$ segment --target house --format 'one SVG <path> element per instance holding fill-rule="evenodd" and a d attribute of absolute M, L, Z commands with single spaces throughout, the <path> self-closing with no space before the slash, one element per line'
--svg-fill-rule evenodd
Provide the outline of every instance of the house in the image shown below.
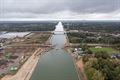
<path fill-rule="evenodd" d="M 0 47 L 0 51 L 3 51 L 5 49 L 1 48 Z"/>
<path fill-rule="evenodd" d="M 74 51 L 75 54 L 80 55 L 84 53 L 85 52 L 81 49 L 83 48 L 75 48 Z"/>
<path fill-rule="evenodd" d="M 113 54 L 111 57 L 111 58 L 116 59 L 120 59 L 120 53 L 116 54 Z"/>
<path fill-rule="evenodd" d="M 120 59 L 120 54 L 116 54 L 116 58 Z"/>

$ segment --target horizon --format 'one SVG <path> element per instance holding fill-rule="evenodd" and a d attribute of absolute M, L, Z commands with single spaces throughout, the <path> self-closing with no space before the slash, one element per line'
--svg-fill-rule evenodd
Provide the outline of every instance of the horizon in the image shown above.
<path fill-rule="evenodd" d="M 10 20 L 0 20 L 0 22 L 4 21 L 2 22 L 9 21 L 83 21 L 81 22 L 86 21 L 120 21 L 120 20 L 108 20 L 110 19 L 106 20 L 98 20 L 100 19 L 92 20 L 87 20 L 75 19 L 37 19 L 39 20 L 33 19 L 14 19 Z"/>

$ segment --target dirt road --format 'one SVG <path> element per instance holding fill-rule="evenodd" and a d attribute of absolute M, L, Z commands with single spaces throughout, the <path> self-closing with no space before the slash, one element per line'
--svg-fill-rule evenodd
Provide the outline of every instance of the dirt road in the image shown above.
<path fill-rule="evenodd" d="M 77 62 L 76 64 L 79 70 L 79 73 L 82 79 L 83 80 L 87 80 L 86 74 L 85 74 L 84 70 L 84 66 L 82 60 L 82 59 L 78 61 Z"/>

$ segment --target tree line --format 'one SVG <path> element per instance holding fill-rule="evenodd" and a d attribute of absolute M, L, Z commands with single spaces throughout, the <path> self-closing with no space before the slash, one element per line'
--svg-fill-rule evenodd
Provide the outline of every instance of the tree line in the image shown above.
<path fill-rule="evenodd" d="M 15 31 L 19 32 L 32 31 L 53 31 L 55 29 L 55 25 L 58 23 L 52 22 L 45 22 L 41 23 L 43 22 L 39 23 L 40 22 L 36 23 L 0 23 L 0 31 L 8 31 L 12 32 Z"/>
<path fill-rule="evenodd" d="M 103 21 L 105 22 L 101 21 L 97 22 L 98 21 L 90 21 L 92 22 L 88 21 L 81 21 L 83 22 L 78 21 L 74 22 L 75 21 L 71 22 L 73 21 L 69 22 L 63 22 L 63 24 L 66 29 L 73 30 L 82 30 L 86 31 L 99 32 L 109 32 L 114 33 L 112 32 L 116 33 L 120 32 L 120 22 L 113 22 L 111 21 L 112 22 L 107 22 Z"/>

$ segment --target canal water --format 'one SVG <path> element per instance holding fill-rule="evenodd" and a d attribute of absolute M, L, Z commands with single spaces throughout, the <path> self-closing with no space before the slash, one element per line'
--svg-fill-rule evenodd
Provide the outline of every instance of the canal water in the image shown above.
<path fill-rule="evenodd" d="M 55 35 L 53 35 L 51 40 L 52 44 L 53 45 L 55 46 L 54 49 L 53 49 L 41 56 L 37 65 L 30 80 L 79 80 L 78 77 L 78 76 L 73 60 L 71 56 L 63 49 L 64 47 L 64 45 L 66 41 L 66 36 L 65 36 L 63 27 L 61 22 L 59 22 L 54 32 Z"/>

